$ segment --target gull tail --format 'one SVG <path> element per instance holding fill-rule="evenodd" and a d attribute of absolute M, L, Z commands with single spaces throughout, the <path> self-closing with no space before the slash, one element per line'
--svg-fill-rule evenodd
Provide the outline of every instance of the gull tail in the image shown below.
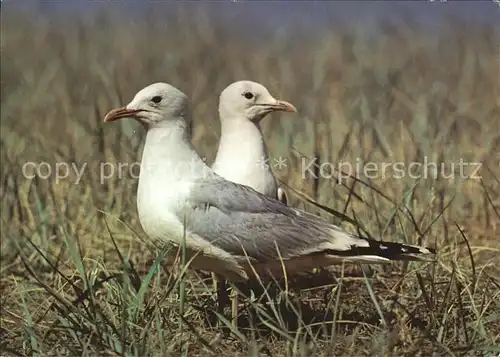
<path fill-rule="evenodd" d="M 342 260 L 355 263 L 388 263 L 392 261 L 434 261 L 436 252 L 435 248 L 424 247 L 384 241 L 377 241 L 372 239 L 360 238 L 344 232 L 336 232 L 335 241 L 323 247 L 322 253 L 331 259 Z"/>
<path fill-rule="evenodd" d="M 369 239 L 361 238 L 340 230 L 334 229 L 329 235 L 329 241 L 310 246 L 309 249 L 295 252 L 294 256 L 288 258 L 282 262 L 278 260 L 262 264 L 262 266 L 256 266 L 256 272 L 268 272 L 275 277 L 282 273 L 282 264 L 284 263 L 288 274 L 305 272 L 315 268 L 323 268 L 344 263 L 377 264 L 388 264 L 393 261 L 424 261 L 431 262 L 435 260 L 436 249 L 390 242 L 380 241 Z"/>

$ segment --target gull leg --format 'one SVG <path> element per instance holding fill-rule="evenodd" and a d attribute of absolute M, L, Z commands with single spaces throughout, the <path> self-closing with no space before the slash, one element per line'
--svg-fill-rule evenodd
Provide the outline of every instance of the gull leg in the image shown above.
<path fill-rule="evenodd" d="M 220 291 L 220 286 L 217 275 L 213 272 L 211 273 L 213 288 L 216 293 L 216 311 L 217 313 L 221 313 L 222 310 L 223 312 L 223 308 L 221 305 L 222 295 Z"/>
<path fill-rule="evenodd" d="M 214 291 L 218 291 L 218 281 L 217 276 L 216 274 L 212 272 L 211 274 L 213 286 Z"/>
<path fill-rule="evenodd" d="M 214 273 L 213 272 L 211 273 L 213 288 L 216 293 L 216 300 L 217 308 L 217 312 L 219 312 L 220 304 L 221 300 L 221 296 L 220 287 L 218 276 Z"/>
<path fill-rule="evenodd" d="M 231 321 L 233 326 L 237 327 L 238 311 L 238 291 L 233 286 L 231 290 Z"/>

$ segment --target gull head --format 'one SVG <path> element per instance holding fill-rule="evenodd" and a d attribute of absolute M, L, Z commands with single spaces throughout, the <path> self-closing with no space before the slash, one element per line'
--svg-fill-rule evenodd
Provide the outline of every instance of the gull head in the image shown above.
<path fill-rule="evenodd" d="M 237 120 L 240 118 L 258 123 L 262 119 L 268 114 L 275 111 L 297 112 L 296 108 L 291 103 L 274 98 L 264 86 L 258 83 L 250 81 L 239 81 L 233 83 L 224 89 L 221 94 L 219 100 L 219 112 L 221 120 Z"/>
<path fill-rule="evenodd" d="M 188 107 L 188 98 L 183 92 L 169 84 L 160 82 L 149 85 L 138 92 L 134 97 L 130 103 L 123 107 L 113 109 L 105 115 L 104 122 L 109 122 L 124 118 L 130 118 L 135 119 L 147 126 L 153 126 L 159 123 L 180 118 L 185 118 Z"/>

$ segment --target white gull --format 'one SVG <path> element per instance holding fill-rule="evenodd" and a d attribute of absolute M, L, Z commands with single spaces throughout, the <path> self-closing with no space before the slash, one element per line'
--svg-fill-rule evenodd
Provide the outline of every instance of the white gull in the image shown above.
<path fill-rule="evenodd" d="M 138 210 L 140 223 L 148 236 L 154 240 L 179 246 L 185 237 L 192 268 L 210 271 L 219 274 L 232 281 L 248 280 L 254 269 L 258 273 L 270 273 L 275 276 L 283 274 L 283 265 L 289 274 L 338 263 L 342 261 L 365 263 L 388 263 L 393 260 L 426 260 L 426 256 L 435 254 L 434 249 L 391 242 L 385 242 L 362 238 L 346 232 L 322 218 L 287 206 L 276 200 L 259 193 L 250 187 L 231 182 L 218 175 L 201 159 L 192 146 L 188 133 L 189 118 L 187 95 L 167 83 L 155 83 L 139 91 L 130 103 L 122 108 L 112 109 L 103 120 L 107 122 L 122 118 L 132 118 L 141 122 L 148 128 L 142 159 L 138 190 Z"/>
<path fill-rule="evenodd" d="M 296 112 L 296 108 L 291 103 L 281 100 L 275 99 L 263 85 L 252 81 L 245 80 L 232 83 L 222 91 L 219 100 L 219 112 L 221 127 L 221 135 L 217 155 L 212 167 L 217 174 L 230 181 L 251 187 L 260 193 L 279 200 L 286 204 L 288 200 L 283 189 L 278 186 L 272 170 L 272 163 L 269 159 L 268 153 L 260 126 L 260 122 L 269 114 L 276 111 Z"/>

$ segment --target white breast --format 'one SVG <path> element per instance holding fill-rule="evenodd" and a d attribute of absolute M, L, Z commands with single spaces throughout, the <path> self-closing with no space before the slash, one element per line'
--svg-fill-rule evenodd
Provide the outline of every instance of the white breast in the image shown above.
<path fill-rule="evenodd" d="M 277 183 L 269 165 L 273 164 L 268 158 L 262 134 L 257 126 L 249 121 L 239 122 L 239 126 L 235 128 L 230 126 L 222 128 L 222 133 L 216 158 L 212 168 L 219 175 L 230 181 L 251 187 L 257 191 L 268 196 L 276 197 L 277 193 Z"/>

